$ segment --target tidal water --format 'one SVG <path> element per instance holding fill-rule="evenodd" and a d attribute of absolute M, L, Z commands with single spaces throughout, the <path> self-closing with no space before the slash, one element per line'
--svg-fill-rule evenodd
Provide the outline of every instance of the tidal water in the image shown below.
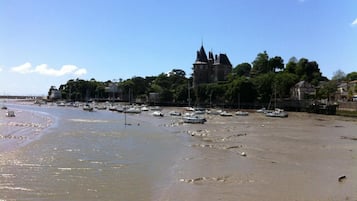
<path fill-rule="evenodd" d="M 35 111 L 43 115 L 49 115 L 53 120 L 52 126 L 45 130 L 39 138 L 15 150 L 0 153 L 0 201 L 26 200 L 30 201 L 49 200 L 138 200 L 156 200 L 164 189 L 172 180 L 171 167 L 175 165 L 175 159 L 182 148 L 182 137 L 177 135 L 164 128 L 146 121 L 141 121 L 139 117 L 127 115 L 127 122 L 132 125 L 124 125 L 124 114 L 106 111 L 87 112 L 77 108 L 73 108 L 50 106 L 39 106 L 13 105 L 15 109 Z"/>

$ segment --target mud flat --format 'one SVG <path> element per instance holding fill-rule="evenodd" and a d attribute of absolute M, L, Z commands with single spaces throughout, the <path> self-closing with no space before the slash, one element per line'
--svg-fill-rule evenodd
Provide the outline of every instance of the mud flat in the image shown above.
<path fill-rule="evenodd" d="M 357 200 L 357 123 L 355 119 L 333 116 L 329 116 L 301 113 L 289 113 L 289 118 L 270 118 L 258 113 L 250 113 L 249 116 L 243 117 L 234 116 L 230 117 L 213 116 L 206 116 L 208 121 L 203 125 L 170 124 L 180 130 L 180 134 L 189 136 L 190 140 L 186 144 L 186 149 L 181 155 L 172 171 L 174 179 L 159 196 L 158 200 L 240 200 L 251 201 L 272 200 L 276 201 L 295 200 L 307 201 L 322 200 Z"/>
<path fill-rule="evenodd" d="M 16 149 L 21 146 L 23 146 L 32 141 L 40 137 L 43 132 L 43 130 L 49 127 L 53 124 L 53 118 L 47 115 L 36 112 L 24 110 L 8 108 L 8 110 L 0 110 L 0 155 L 4 152 L 11 151 Z M 5 113 L 9 110 L 14 111 L 16 117 L 7 117 Z"/>

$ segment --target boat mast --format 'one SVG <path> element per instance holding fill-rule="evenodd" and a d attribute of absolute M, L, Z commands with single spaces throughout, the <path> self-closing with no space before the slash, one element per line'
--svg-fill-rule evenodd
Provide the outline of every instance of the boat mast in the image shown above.
<path fill-rule="evenodd" d="M 190 84 L 188 79 L 188 106 L 191 107 L 191 103 L 190 92 Z"/>

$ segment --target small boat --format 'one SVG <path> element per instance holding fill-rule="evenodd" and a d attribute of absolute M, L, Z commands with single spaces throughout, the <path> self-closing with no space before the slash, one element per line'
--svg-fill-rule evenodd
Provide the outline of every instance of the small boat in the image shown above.
<path fill-rule="evenodd" d="M 183 119 L 184 123 L 191 123 L 195 124 L 195 123 L 199 124 L 198 123 L 202 124 L 207 121 L 206 120 L 206 119 L 202 117 L 198 116 L 185 116 Z"/>
<path fill-rule="evenodd" d="M 224 111 L 220 113 L 220 116 L 229 117 L 229 116 L 233 116 L 232 113 L 226 112 L 228 111 Z"/>
<path fill-rule="evenodd" d="M 117 111 L 117 106 L 115 105 L 110 105 L 108 108 L 109 111 Z"/>
<path fill-rule="evenodd" d="M 83 106 L 83 110 L 86 111 L 93 111 L 93 107 L 91 105 L 87 104 Z"/>
<path fill-rule="evenodd" d="M 163 109 L 161 107 L 157 106 L 149 108 L 153 111 L 161 111 Z"/>
<path fill-rule="evenodd" d="M 258 113 L 266 113 L 266 111 L 267 111 L 265 107 L 262 108 L 255 111 Z"/>
<path fill-rule="evenodd" d="M 239 111 L 235 112 L 235 115 L 238 116 L 247 116 L 250 114 L 248 112 L 242 111 Z"/>
<path fill-rule="evenodd" d="M 181 113 L 176 111 L 171 111 L 168 113 L 172 116 L 181 116 Z"/>
<path fill-rule="evenodd" d="M 196 110 L 192 107 L 185 107 L 185 110 L 188 111 L 192 112 Z"/>
<path fill-rule="evenodd" d="M 282 109 L 279 109 L 277 108 L 273 111 L 267 112 L 265 115 L 268 117 L 277 117 L 284 118 L 288 117 L 288 113 L 286 112 Z"/>
<path fill-rule="evenodd" d="M 127 109 L 124 109 L 124 113 L 138 114 L 141 113 L 141 109 L 139 108 L 133 107 L 131 107 Z"/>
<path fill-rule="evenodd" d="M 95 108 L 98 110 L 105 110 L 108 108 L 104 105 L 97 105 Z"/>
<path fill-rule="evenodd" d="M 6 117 L 15 117 L 15 112 L 13 111 L 7 111 L 6 113 Z"/>
<path fill-rule="evenodd" d="M 63 102 L 59 102 L 58 104 L 57 102 L 57 106 L 61 107 L 65 107 L 67 105 Z"/>
<path fill-rule="evenodd" d="M 127 111 L 127 108 L 122 106 L 117 106 L 116 105 L 115 110 L 112 111 L 116 111 L 121 113 L 125 111 L 126 109 Z"/>
<path fill-rule="evenodd" d="M 145 106 L 142 106 L 141 109 L 141 111 L 149 111 L 149 108 Z"/>
<path fill-rule="evenodd" d="M 161 112 L 159 111 L 155 111 L 151 114 L 154 116 L 158 117 L 162 117 L 165 115 Z"/>
<path fill-rule="evenodd" d="M 194 114 L 198 115 L 202 115 L 206 113 L 207 112 L 203 109 L 195 109 Z"/>

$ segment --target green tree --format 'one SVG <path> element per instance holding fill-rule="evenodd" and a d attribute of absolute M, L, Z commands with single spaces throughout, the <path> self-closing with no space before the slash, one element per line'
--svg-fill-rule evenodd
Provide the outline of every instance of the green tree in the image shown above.
<path fill-rule="evenodd" d="M 290 73 L 286 72 L 282 72 L 275 75 L 275 77 L 273 87 L 274 85 L 274 90 L 276 91 L 277 95 L 277 97 L 281 99 L 290 97 L 290 90 L 299 80 L 297 75 Z"/>
<path fill-rule="evenodd" d="M 275 76 L 275 73 L 269 72 L 271 73 L 262 74 L 254 78 L 253 82 L 257 91 L 257 100 L 263 103 L 268 103 L 272 97 L 273 93 L 273 84 Z"/>
<path fill-rule="evenodd" d="M 296 74 L 297 60 L 295 57 L 292 57 L 292 59 L 291 57 L 286 65 L 285 72 L 292 73 L 292 74 Z"/>
<path fill-rule="evenodd" d="M 319 81 L 324 81 L 328 79 L 324 77 L 323 77 L 321 72 L 316 61 L 307 61 L 309 60 L 305 58 L 301 58 L 297 64 L 296 67 L 296 73 L 299 78 L 299 80 L 304 80 L 316 86 L 319 84 Z"/>
<path fill-rule="evenodd" d="M 250 76 L 250 72 L 252 68 L 251 65 L 252 64 L 246 63 L 242 63 L 236 66 L 236 67 L 232 69 L 232 74 L 236 74 L 238 76 L 244 76 L 248 77 Z"/>
<path fill-rule="evenodd" d="M 346 77 L 348 81 L 352 81 L 357 80 L 357 72 L 350 72 L 352 73 L 348 73 L 346 76 Z"/>
<path fill-rule="evenodd" d="M 240 77 L 239 77 L 234 80 L 228 84 L 227 89 L 225 93 L 225 97 L 230 104 L 233 105 L 237 105 L 239 108 L 241 103 L 249 103 L 253 102 L 256 98 L 257 93 L 256 92 L 255 87 L 251 80 L 246 78 Z"/>
<path fill-rule="evenodd" d="M 333 74 L 333 75 L 331 79 L 334 80 L 341 81 L 346 79 L 346 75 L 343 71 L 339 69 L 340 70 L 335 71 Z"/>
<path fill-rule="evenodd" d="M 283 70 L 284 68 L 284 63 L 283 59 L 279 56 L 275 56 L 275 57 L 269 59 L 268 64 L 268 70 L 274 72 L 276 72 L 277 68 L 279 70 Z"/>
<path fill-rule="evenodd" d="M 270 71 L 269 68 L 268 64 L 269 62 L 269 57 L 266 51 L 262 52 L 264 53 L 259 53 L 255 59 L 252 63 L 253 65 L 251 73 L 252 77 L 257 76 L 261 74 L 268 73 Z"/>
<path fill-rule="evenodd" d="M 328 101 L 333 101 L 334 93 L 336 92 L 337 88 L 337 82 L 336 80 L 332 80 L 327 82 L 321 86 L 320 87 L 317 91 L 317 98 L 320 99 L 328 99 Z"/>

